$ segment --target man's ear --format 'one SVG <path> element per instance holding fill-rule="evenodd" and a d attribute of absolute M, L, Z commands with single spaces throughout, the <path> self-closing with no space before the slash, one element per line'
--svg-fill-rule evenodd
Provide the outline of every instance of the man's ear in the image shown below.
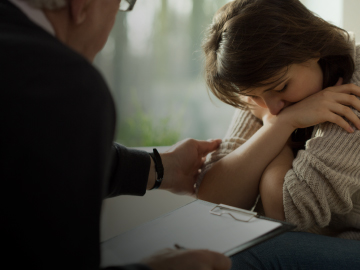
<path fill-rule="evenodd" d="M 84 22 L 86 18 L 87 12 L 87 8 L 91 0 L 71 0 L 70 3 L 70 10 L 71 14 L 70 14 L 73 21 L 76 25 L 78 25 Z"/>

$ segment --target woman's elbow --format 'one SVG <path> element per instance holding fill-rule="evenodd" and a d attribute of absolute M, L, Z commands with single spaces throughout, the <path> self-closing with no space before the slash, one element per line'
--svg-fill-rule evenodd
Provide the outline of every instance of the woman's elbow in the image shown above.
<path fill-rule="evenodd" d="M 266 216 L 272 218 L 280 220 L 285 220 L 285 215 L 283 203 L 283 185 L 284 179 L 282 178 L 276 177 L 270 174 L 262 177 L 260 184 L 260 193 L 265 213 Z"/>

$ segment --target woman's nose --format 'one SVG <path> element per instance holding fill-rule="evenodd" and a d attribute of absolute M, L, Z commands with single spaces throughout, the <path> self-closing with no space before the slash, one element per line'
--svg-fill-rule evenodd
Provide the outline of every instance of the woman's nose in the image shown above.
<path fill-rule="evenodd" d="M 272 115 L 276 115 L 280 113 L 280 112 L 284 107 L 285 103 L 281 99 L 274 97 L 263 97 L 263 101 L 266 105 L 266 106 L 269 110 Z"/>

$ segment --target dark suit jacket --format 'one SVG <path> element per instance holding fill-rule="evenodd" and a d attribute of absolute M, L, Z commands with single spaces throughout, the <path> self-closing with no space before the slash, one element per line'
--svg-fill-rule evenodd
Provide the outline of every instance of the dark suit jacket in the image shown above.
<path fill-rule="evenodd" d="M 100 74 L 88 61 L 32 22 L 16 7 L 6 0 L 0 0 L 0 164 L 1 196 L 2 258 L 2 265 L 8 265 L 12 269 L 99 269 L 100 256 L 99 247 L 99 227 L 102 198 L 124 194 L 142 195 L 145 193 L 150 163 L 149 155 L 144 152 L 129 150 L 120 145 L 112 143 L 115 126 L 115 110 L 113 101 L 107 86 Z M 139 269 L 143 266 L 132 266 Z"/>

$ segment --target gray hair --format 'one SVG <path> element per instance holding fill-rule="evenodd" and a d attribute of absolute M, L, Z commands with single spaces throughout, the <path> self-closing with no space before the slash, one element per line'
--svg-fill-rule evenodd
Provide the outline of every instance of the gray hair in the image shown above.
<path fill-rule="evenodd" d="M 32 6 L 36 8 L 43 9 L 53 10 L 65 7 L 67 5 L 67 1 L 65 0 L 21 0 L 27 2 Z"/>

